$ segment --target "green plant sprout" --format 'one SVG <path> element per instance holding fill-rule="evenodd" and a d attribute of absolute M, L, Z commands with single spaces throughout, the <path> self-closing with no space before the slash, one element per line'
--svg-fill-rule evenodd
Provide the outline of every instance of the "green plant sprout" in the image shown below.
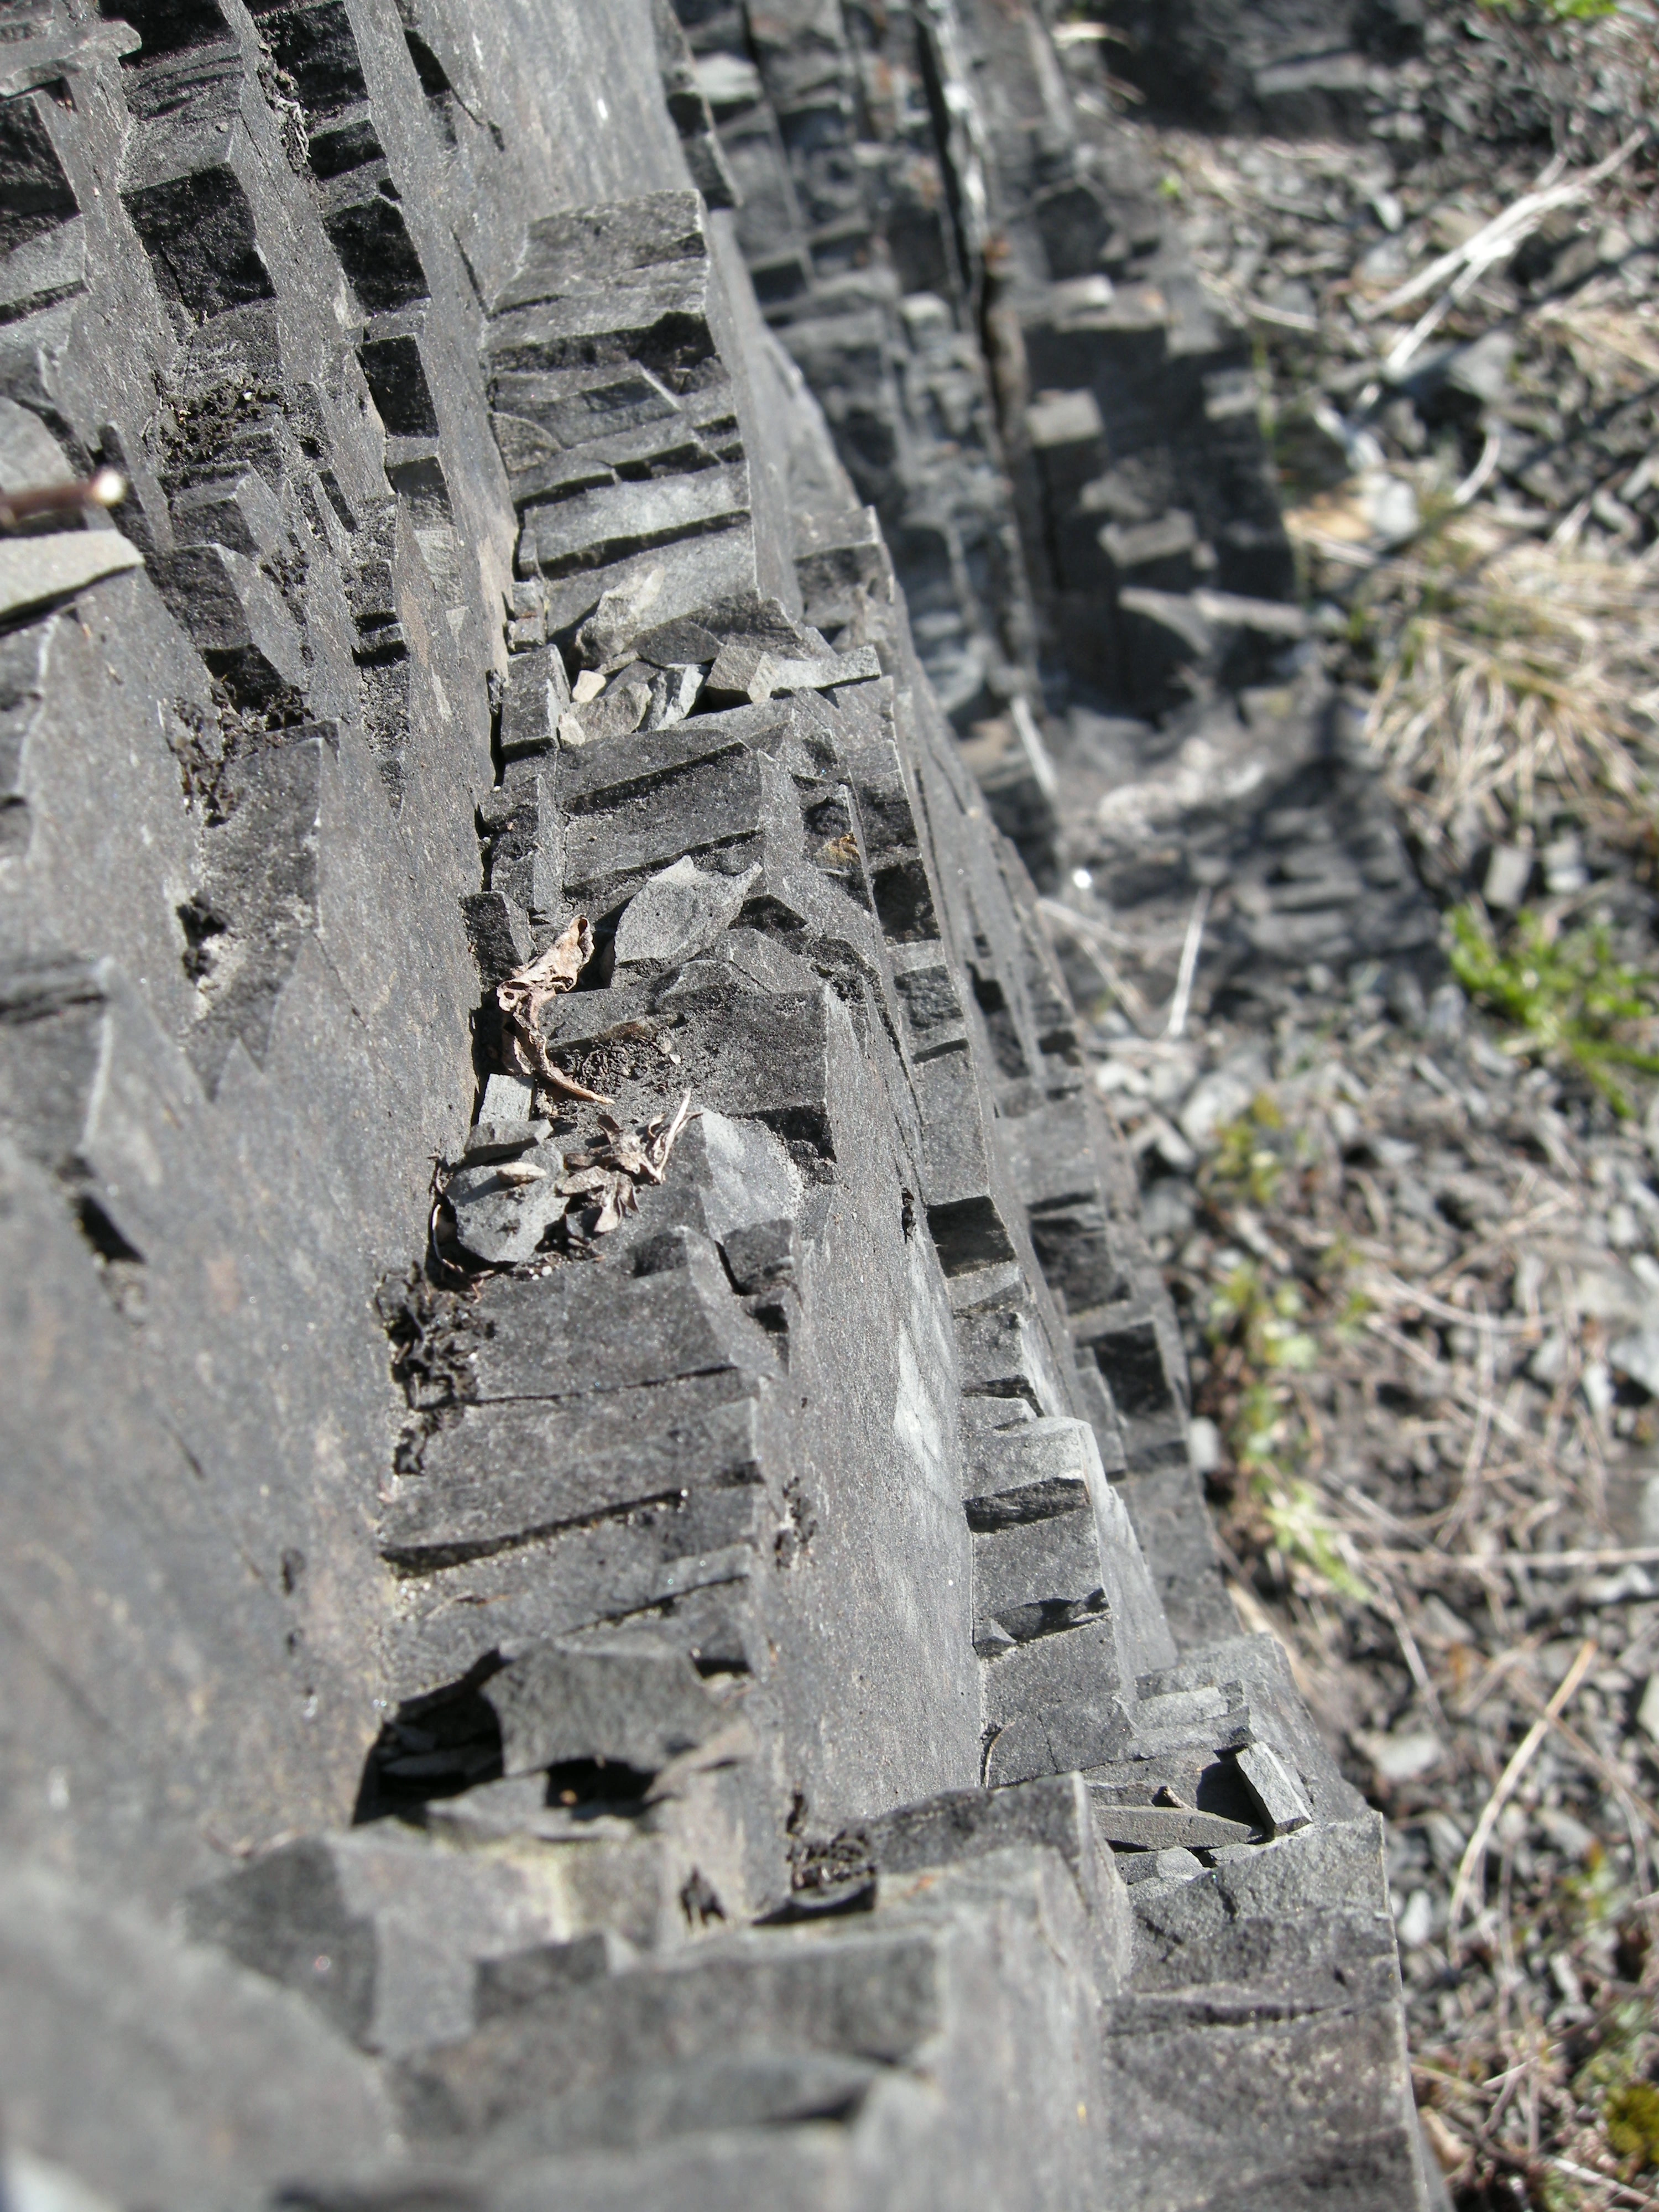
<path fill-rule="evenodd" d="M 1602 19 L 1617 12 L 1619 0 L 1480 0 L 1480 5 L 1489 12 L 1515 15 L 1532 14 L 1556 21 L 1589 21 Z"/>
<path fill-rule="evenodd" d="M 1587 2212 L 1587 2203 L 1583 2194 L 1566 2177 L 1553 2170 L 1547 2169 L 1535 2185 L 1538 2191 L 1536 2201 L 1543 2212 Z"/>
<path fill-rule="evenodd" d="M 1284 1130 L 1283 1115 L 1270 1095 L 1263 1091 L 1254 1101 L 1246 1115 L 1216 1129 L 1213 1152 L 1205 1167 L 1200 1183 L 1206 1195 L 1244 1200 L 1256 1207 L 1270 1207 L 1277 1197 L 1285 1163 L 1272 1140 Z"/>
<path fill-rule="evenodd" d="M 1484 920 L 1471 905 L 1463 905 L 1450 913 L 1450 962 L 1462 988 L 1519 1030 L 1509 1048 L 1521 1054 L 1577 1067 L 1622 1119 L 1632 1115 L 1632 1101 L 1613 1072 L 1616 1067 L 1659 1076 L 1659 1054 L 1639 1048 L 1619 1034 L 1627 1025 L 1651 1022 L 1659 1013 L 1659 980 L 1620 963 L 1613 957 L 1608 930 L 1593 925 L 1558 933 L 1529 909 L 1519 914 L 1508 947 L 1499 946 Z"/>
<path fill-rule="evenodd" d="M 1218 1290 L 1211 1309 L 1209 1333 L 1212 1344 L 1230 1344 L 1241 1354 L 1249 1377 L 1227 1430 L 1234 1460 L 1257 1498 L 1280 1554 L 1308 1569 L 1331 1590 L 1359 1602 L 1367 1602 L 1371 1595 L 1345 1559 L 1337 1536 L 1323 1519 L 1314 1486 L 1289 1471 L 1299 1455 L 1301 1431 L 1288 1376 L 1312 1370 L 1319 1359 L 1318 1340 L 1302 1325 L 1306 1301 L 1296 1284 L 1270 1285 L 1256 1264 L 1245 1261 L 1231 1273 Z"/>
<path fill-rule="evenodd" d="M 1369 1603 L 1373 1595 L 1344 1558 L 1335 1534 L 1321 1516 L 1317 1494 L 1308 1482 L 1294 1480 L 1264 1501 L 1265 1516 L 1280 1552 L 1312 1569 L 1333 1590 L 1357 1603 Z"/>

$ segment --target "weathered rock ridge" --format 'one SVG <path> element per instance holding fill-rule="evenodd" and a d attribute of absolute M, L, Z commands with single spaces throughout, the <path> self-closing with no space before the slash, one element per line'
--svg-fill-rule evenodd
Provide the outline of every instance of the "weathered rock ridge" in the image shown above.
<path fill-rule="evenodd" d="M 1299 618 L 1237 336 L 1215 326 L 1127 148 L 1080 131 L 1037 7 L 474 0 L 12 0 L 1 12 L 0 492 L 114 465 L 132 488 L 112 522 L 36 526 L 0 635 L 0 1234 L 6 1253 L 0 2094 L 10 2202 L 193 2208 L 1068 2205 L 1152 2209 L 1425 2206 L 1377 1819 L 1340 1778 L 1270 1640 L 1237 1635 L 1189 1461 L 1180 1345 L 1035 907 L 1057 789 L 1042 720 L 1065 693 L 1158 748 L 1284 672 Z"/>

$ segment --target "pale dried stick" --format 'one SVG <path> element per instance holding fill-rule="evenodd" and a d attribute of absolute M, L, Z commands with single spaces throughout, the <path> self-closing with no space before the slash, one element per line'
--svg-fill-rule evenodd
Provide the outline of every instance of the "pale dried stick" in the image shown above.
<path fill-rule="evenodd" d="M 1037 911 L 1044 923 L 1070 937 L 1123 1005 L 1145 1036 L 1151 1038 L 1154 1014 L 1147 1000 L 1109 957 L 1103 941 L 1111 935 L 1101 924 L 1066 906 L 1062 902 L 1044 896 L 1037 900 Z"/>
<path fill-rule="evenodd" d="M 1212 894 L 1207 884 L 1200 890 L 1188 924 L 1179 963 L 1178 974 L 1164 1034 L 1170 1041 L 1181 1038 L 1184 1032 Z"/>
<path fill-rule="evenodd" d="M 87 508 L 111 508 L 123 502 L 129 489 L 125 478 L 116 471 L 104 467 L 88 480 L 0 491 L 0 529 L 9 529 L 24 520 L 55 513 L 70 513 Z"/>
<path fill-rule="evenodd" d="M 1536 1635 L 1504 1650 L 1491 1660 L 1474 1687 L 1462 1693 L 1453 1704 L 1452 1711 L 1460 1721 L 1472 1719 L 1483 1703 L 1514 1667 L 1529 1660 L 1540 1640 Z"/>
<path fill-rule="evenodd" d="M 1564 184 L 1553 182 L 1547 171 L 1537 187 L 1370 309 L 1364 319 L 1374 319 L 1398 310 L 1449 279 L 1441 296 L 1390 351 L 1384 364 L 1389 374 L 1396 376 L 1449 311 L 1489 268 L 1510 257 L 1546 216 L 1584 197 L 1622 166 L 1649 137 L 1645 124 L 1609 156 L 1582 177 Z"/>
<path fill-rule="evenodd" d="M 1553 2156 L 1546 2161 L 1553 2169 L 1576 2179 L 1593 2183 L 1617 2196 L 1621 2202 L 1639 2209 L 1639 2212 L 1656 2212 L 1659 2200 L 1634 2190 L 1615 2177 L 1601 2173 L 1560 2156 Z"/>
<path fill-rule="evenodd" d="M 1475 1429 L 1461 1472 L 1459 1493 L 1454 1509 L 1437 1539 L 1443 1545 L 1449 1544 L 1474 1510 L 1481 1474 L 1492 1436 L 1492 1409 L 1496 1385 L 1496 1372 L 1492 1335 L 1489 1329 L 1481 1328 L 1478 1339 L 1479 1355 L 1478 1407 Z M 1483 1302 L 1481 1320 L 1486 1319 Z"/>
<path fill-rule="evenodd" d="M 1559 1713 L 1572 1697 L 1598 1655 L 1598 1645 L 1593 1637 L 1585 1641 L 1538 1721 L 1534 1723 L 1504 1768 L 1478 1820 L 1460 1863 L 1449 1911 L 1446 1947 L 1449 1959 L 1455 1956 L 1459 1925 L 1468 1894 L 1484 1859 L 1486 1846 L 1497 1820 Z"/>

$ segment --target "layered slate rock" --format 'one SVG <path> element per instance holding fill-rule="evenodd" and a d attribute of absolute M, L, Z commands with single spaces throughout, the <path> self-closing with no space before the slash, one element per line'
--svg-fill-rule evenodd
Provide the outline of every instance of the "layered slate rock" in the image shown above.
<path fill-rule="evenodd" d="M 319 2207 L 941 2203 L 1256 2205 L 1329 2186 L 1378 2209 L 1423 2197 L 1374 1821 L 1334 1774 L 1272 1650 L 1233 1633 L 1189 1464 L 1181 1358 L 1020 856 L 995 828 L 934 684 L 964 601 L 901 592 L 870 483 L 845 470 L 796 362 L 765 329 L 740 246 L 775 308 L 862 261 L 861 206 L 829 124 L 848 81 L 840 33 L 750 24 L 756 61 L 710 9 L 688 46 L 664 7 L 287 6 L 191 0 L 103 33 L 40 13 L 9 110 L 26 174 L 0 381 L 44 462 L 125 470 L 125 567 L 94 557 L 9 634 L 0 895 L 0 1156 L 9 1365 L 0 1631 L 9 1668 L 6 2145 L 110 2199 Z M 933 538 L 940 574 L 1022 606 L 974 361 L 941 348 L 933 392 L 969 456 Z M 772 185 L 803 222 L 812 266 L 755 246 Z M 1014 634 L 973 679 L 1030 717 Z"/>
<path fill-rule="evenodd" d="M 822 403 L 841 458 L 886 530 L 922 657 L 994 813 L 1046 891 L 1079 863 L 1136 949 L 1130 978 L 1151 996 L 1172 991 L 1194 905 L 1206 908 L 1205 964 L 1246 997 L 1308 963 L 1432 962 L 1435 918 L 1413 874 L 1352 708 L 1319 676 L 1266 447 L 1249 335 L 1200 284 L 1135 130 L 1107 111 L 1091 43 L 1057 46 L 1038 9 L 982 1 L 798 10 L 681 3 L 680 12 L 733 172 L 746 179 L 738 228 L 766 315 Z M 1124 0 L 1109 49 L 1159 103 L 1189 115 L 1194 100 L 1273 131 L 1324 131 L 1366 109 L 1395 38 L 1415 35 L 1386 9 L 1237 9 L 1228 0 L 1161 9 Z M 823 621 L 845 613 L 844 586 L 805 586 Z M 1080 957 L 1075 976 L 1093 997 L 1101 979 Z"/>

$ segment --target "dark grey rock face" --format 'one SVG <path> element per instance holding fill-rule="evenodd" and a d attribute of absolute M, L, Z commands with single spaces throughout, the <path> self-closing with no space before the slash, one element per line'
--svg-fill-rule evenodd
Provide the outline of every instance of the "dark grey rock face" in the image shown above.
<path fill-rule="evenodd" d="M 768 321 L 821 403 L 839 458 L 884 529 L 921 656 L 997 821 L 1045 892 L 1081 862 L 1109 911 L 1121 913 L 1167 994 L 1194 902 L 1218 892 L 1205 952 L 1243 992 L 1310 963 L 1432 958 L 1433 921 L 1346 710 L 1317 675 L 1265 441 L 1250 337 L 1202 288 L 1133 138 L 1073 76 L 1032 9 L 971 0 L 941 4 L 763 10 L 682 0 L 690 61 L 743 196 L 736 226 Z M 1109 52 L 1159 104 L 1237 128 L 1326 131 L 1361 125 L 1421 28 L 1412 5 L 1124 3 Z M 848 578 L 802 568 L 808 611 L 827 629 L 848 617 Z M 1279 822 L 1294 814 L 1306 827 L 1289 853 Z"/>
<path fill-rule="evenodd" d="M 1262 130 L 1279 135 L 1363 130 L 1368 114 L 1366 95 L 1385 81 L 1386 67 L 1422 50 L 1426 10 L 1421 0 L 1267 0 L 1244 7 L 1233 0 L 1112 0 L 1104 15 L 1128 43 L 1130 78 L 1162 112 L 1231 130 Z"/>
<path fill-rule="evenodd" d="M 1019 155 L 1048 48 L 1035 15 L 1014 71 L 1000 12 L 888 11 L 911 91 L 870 141 L 846 135 L 862 15 L 689 6 L 146 4 L 109 27 L 42 3 L 0 82 L 19 162 L 0 372 L 12 455 L 48 477 L 109 460 L 131 478 L 118 556 L 46 555 L 0 653 L 0 1234 L 6 1253 L 0 1628 L 8 1683 L 1 1925 L 6 2146 L 119 2202 L 369 2207 L 584 2205 L 1258 2204 L 1352 2175 L 1353 2203 L 1413 2203 L 1414 2142 L 1376 1825 L 1334 1771 L 1271 1650 L 1235 1633 L 1189 1461 L 1179 1348 L 1020 856 L 989 817 L 1051 787 L 1036 709 L 1038 623 L 1061 603 L 1020 550 L 1036 478 L 964 308 L 993 266 L 967 185 L 982 154 L 1016 246 L 1005 329 L 1065 352 L 1092 189 L 1072 155 Z M 1171 598 L 1208 520 L 1149 537 L 1113 510 L 1121 567 Z M 1024 768 L 970 775 L 955 726 L 1006 719 Z M 884 146 L 886 247 L 871 246 L 864 143 Z M 970 39 L 1000 98 L 966 133 Z M 1189 591 L 1209 638 L 1261 624 Z M 1091 368 L 1036 422 L 1084 423 Z M 1215 594 L 1270 591 L 1243 559 Z"/>

